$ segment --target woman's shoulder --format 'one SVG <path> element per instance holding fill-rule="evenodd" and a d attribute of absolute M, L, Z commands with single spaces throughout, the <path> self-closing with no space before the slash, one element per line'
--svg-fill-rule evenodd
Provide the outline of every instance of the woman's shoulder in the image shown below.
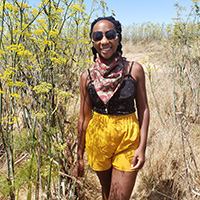
<path fill-rule="evenodd" d="M 81 80 L 86 80 L 88 76 L 88 70 L 84 70 L 86 71 L 82 72 L 80 79 L 81 77 Z"/>
<path fill-rule="evenodd" d="M 87 79 L 89 76 L 90 71 L 91 73 L 91 68 L 87 68 L 83 73 L 82 71 L 81 78 L 82 79 Z"/>
<path fill-rule="evenodd" d="M 81 74 L 80 80 L 81 78 L 81 82 L 85 82 L 86 84 L 87 86 L 87 84 L 90 80 L 91 73 L 92 69 L 92 67 L 87 69 Z"/>
<path fill-rule="evenodd" d="M 126 60 L 125 63 L 125 68 L 129 70 L 132 66 L 132 71 L 134 69 L 138 71 L 139 69 L 139 71 L 144 69 L 143 68 L 141 64 L 136 61 L 132 61 Z"/>
<path fill-rule="evenodd" d="M 141 80 L 142 82 L 144 79 L 145 75 L 143 67 L 140 63 L 136 62 L 135 61 L 134 66 L 132 72 L 133 74 L 134 72 L 137 82 Z"/>
<path fill-rule="evenodd" d="M 134 70 L 138 72 L 143 72 L 144 70 L 143 71 L 143 66 L 139 63 L 135 61 L 133 67 Z"/>
<path fill-rule="evenodd" d="M 130 71 L 130 73 L 136 80 L 137 81 L 140 77 L 144 75 L 144 71 L 143 67 L 139 62 L 135 61 L 126 61 L 126 65 L 127 71 Z"/>

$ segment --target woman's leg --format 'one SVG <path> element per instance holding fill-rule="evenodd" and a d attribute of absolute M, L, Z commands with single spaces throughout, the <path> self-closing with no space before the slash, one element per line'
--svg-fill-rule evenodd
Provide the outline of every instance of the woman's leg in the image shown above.
<path fill-rule="evenodd" d="M 102 188 L 102 194 L 103 200 L 108 200 L 108 198 L 110 191 L 111 180 L 112 172 L 112 168 L 108 169 L 110 170 L 102 171 L 96 171 L 98 177 L 100 181 Z"/>
<path fill-rule="evenodd" d="M 137 174 L 137 171 L 127 172 L 118 170 L 114 168 L 112 170 L 112 174 L 110 190 L 109 197 L 108 199 L 111 200 L 129 200 L 134 186 Z"/>
<path fill-rule="evenodd" d="M 129 200 L 130 197 L 134 186 L 137 174 L 137 171 L 127 172 L 118 170 L 114 168 L 110 168 L 109 170 L 103 171 L 96 171 L 98 177 L 100 181 L 102 188 L 102 194 L 103 200 Z"/>

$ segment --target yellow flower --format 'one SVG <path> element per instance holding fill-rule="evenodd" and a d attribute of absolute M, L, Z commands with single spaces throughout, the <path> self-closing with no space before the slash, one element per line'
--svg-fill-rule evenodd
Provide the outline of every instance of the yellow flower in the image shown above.
<path fill-rule="evenodd" d="M 9 97 L 20 98 L 21 96 L 19 94 L 15 93 L 11 93 L 7 96 Z"/>
<path fill-rule="evenodd" d="M 32 114 L 38 119 L 41 119 L 45 117 L 46 115 L 46 113 L 44 109 L 40 112 L 36 112 Z"/>
<path fill-rule="evenodd" d="M 20 50 L 16 53 L 18 53 L 18 55 L 23 56 L 32 56 L 33 54 L 31 51 L 27 50 Z"/>
<path fill-rule="evenodd" d="M 36 90 L 37 95 L 39 93 L 47 93 L 51 90 L 49 89 L 52 89 L 52 84 L 45 82 L 41 82 L 40 85 L 35 86 L 33 89 L 35 92 Z"/>
<path fill-rule="evenodd" d="M 16 81 L 15 84 L 16 87 L 21 87 L 26 86 L 26 84 L 20 81 Z"/>

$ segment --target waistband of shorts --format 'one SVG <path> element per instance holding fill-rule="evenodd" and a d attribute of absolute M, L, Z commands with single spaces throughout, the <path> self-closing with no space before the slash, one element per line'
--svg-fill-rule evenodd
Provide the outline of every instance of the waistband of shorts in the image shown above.
<path fill-rule="evenodd" d="M 94 117 L 96 117 L 104 119 L 104 120 L 109 119 L 117 120 L 129 118 L 134 118 L 136 121 L 137 119 L 135 112 L 129 114 L 121 115 L 114 115 L 102 114 L 94 111 L 93 116 Z"/>

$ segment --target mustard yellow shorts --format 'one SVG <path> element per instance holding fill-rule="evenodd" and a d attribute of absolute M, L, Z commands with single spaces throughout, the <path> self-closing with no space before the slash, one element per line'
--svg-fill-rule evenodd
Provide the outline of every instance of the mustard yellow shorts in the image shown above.
<path fill-rule="evenodd" d="M 135 150 L 139 147 L 139 124 L 137 119 L 134 113 L 119 116 L 109 115 L 105 115 L 94 112 L 93 118 L 90 121 L 87 128 L 85 142 L 87 158 L 90 165 L 93 170 L 98 171 L 102 171 L 110 169 L 112 166 L 116 169 L 123 171 L 130 171 L 131 165 Z"/>

